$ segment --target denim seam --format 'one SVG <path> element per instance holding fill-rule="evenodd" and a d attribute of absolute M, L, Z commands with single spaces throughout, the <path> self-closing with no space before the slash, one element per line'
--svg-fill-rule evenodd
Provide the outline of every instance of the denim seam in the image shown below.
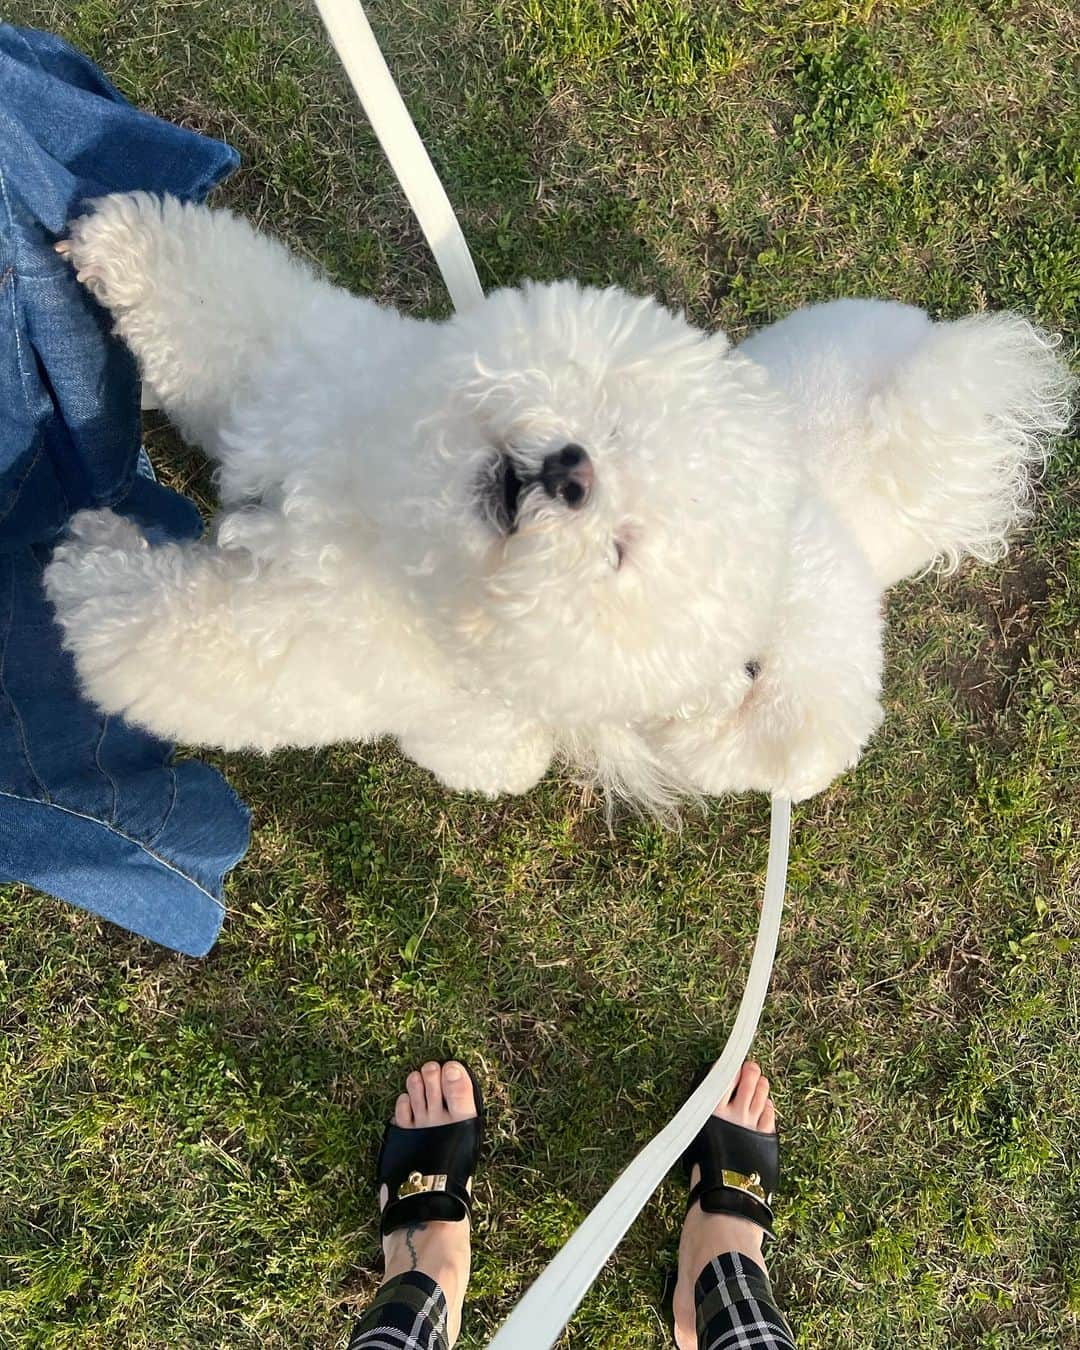
<path fill-rule="evenodd" d="M 15 288 L 13 284 L 10 288 L 13 329 L 15 337 L 19 368 L 21 389 L 28 412 L 33 412 L 27 396 L 26 385 L 27 370 L 21 334 L 19 328 L 17 310 L 15 302 Z M 14 234 L 14 219 L 7 187 L 6 177 L 0 168 L 0 196 L 2 196 L 9 229 Z M 13 263 L 5 272 L 5 277 L 15 274 L 15 268 Z"/>
<path fill-rule="evenodd" d="M 164 761 L 162 767 L 169 771 L 171 786 L 171 796 L 168 808 L 160 825 L 147 841 L 147 845 L 154 845 L 166 829 L 175 808 L 178 794 L 175 766 Z"/>
<path fill-rule="evenodd" d="M 6 661 L 14 614 L 15 586 L 15 569 L 11 564 L 11 579 L 9 596 L 7 621 L 4 627 L 3 645 L 0 651 L 0 691 L 10 707 L 12 715 L 17 731 L 18 739 L 27 768 L 41 790 L 45 803 L 51 804 L 51 797 L 46 785 L 38 773 L 30 755 L 23 719 L 6 683 Z"/>
<path fill-rule="evenodd" d="M 110 825 L 115 822 L 119 803 L 119 791 L 117 783 L 111 774 L 104 766 L 100 757 L 100 753 L 108 728 L 110 719 L 107 713 L 103 718 L 100 732 L 94 750 L 94 762 L 99 771 L 107 780 L 112 791 L 113 800 L 108 822 Z"/>
<path fill-rule="evenodd" d="M 134 845 L 163 866 L 193 886 L 225 913 L 225 905 L 202 885 L 158 853 L 149 848 L 145 843 L 125 833 L 114 825 L 54 802 L 43 802 L 37 799 L 0 790 L 0 797 L 26 802 L 40 806 L 46 806 L 103 828 L 120 838 Z"/>
<path fill-rule="evenodd" d="M 19 372 L 19 383 L 27 413 L 32 415 L 33 411 L 27 392 L 28 374 L 16 300 L 16 287 L 17 273 L 13 263 L 5 272 L 5 282 L 10 275 L 14 281 L 9 287 L 12 327 L 15 338 Z M 23 486 L 43 453 L 43 446 L 40 439 L 37 448 L 18 483 L 14 486 L 12 500 L 6 511 L 0 513 L 0 522 L 6 520 L 20 500 Z M 14 219 L 7 187 L 6 177 L 0 167 L 0 189 L 9 229 L 14 233 Z"/>

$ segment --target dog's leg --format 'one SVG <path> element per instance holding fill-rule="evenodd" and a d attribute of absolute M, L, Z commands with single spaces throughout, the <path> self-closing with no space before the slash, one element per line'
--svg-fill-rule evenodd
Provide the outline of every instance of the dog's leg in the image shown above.
<path fill-rule="evenodd" d="M 548 769 L 554 751 L 550 733 L 536 724 L 526 724 L 509 712 L 483 703 L 443 715 L 433 709 L 428 725 L 398 738 L 403 753 L 431 772 L 447 787 L 459 791 L 477 792 L 493 797 L 505 794 L 521 794 L 531 789 Z"/>
<path fill-rule="evenodd" d="M 1067 428 L 1071 380 L 1050 339 L 1014 314 L 988 314 L 935 324 L 922 311 L 893 303 L 849 300 L 802 309 L 745 342 L 739 350 L 767 368 L 774 381 L 787 392 L 797 422 L 800 447 L 822 493 L 856 535 L 883 587 L 938 560 L 952 567 L 966 554 L 989 561 L 1004 554 L 1010 532 L 1025 518 L 1030 504 L 1032 476 L 1044 461 L 1050 439 Z"/>
<path fill-rule="evenodd" d="M 553 754 L 550 734 L 480 700 L 448 702 L 441 682 L 405 670 L 389 675 L 393 660 L 376 671 L 342 661 L 340 637 L 330 628 L 306 631 L 297 625 L 305 610 L 305 596 L 270 570 L 259 574 L 248 551 L 223 549 L 208 541 L 150 546 L 137 525 L 109 510 L 78 512 L 45 572 L 45 586 L 85 693 L 95 704 L 166 739 L 197 745 L 269 751 L 287 745 L 323 745 L 342 740 L 361 740 L 392 732 L 403 707 L 412 708 L 410 729 L 399 737 L 403 750 L 450 788 L 493 794 L 526 792 L 544 773 Z M 356 622 L 343 625 L 352 637 L 358 637 Z"/>
<path fill-rule="evenodd" d="M 655 737 L 656 756 L 670 766 L 672 777 L 710 795 L 752 789 L 786 794 L 796 801 L 819 791 L 855 762 L 882 718 L 878 700 L 881 669 L 881 619 L 878 586 L 854 542 L 824 504 L 811 499 L 801 505 L 792 542 L 789 572 L 773 637 L 756 659 L 756 676 L 742 704 L 733 714 L 713 718 L 707 714 L 669 722 Z"/>
<path fill-rule="evenodd" d="M 228 555 L 206 541 L 150 547 L 137 525 L 109 510 L 76 513 L 45 574 L 45 586 L 63 633 L 63 647 L 73 655 L 82 687 L 90 699 L 108 713 L 120 715 L 166 739 L 229 748 L 273 748 L 291 740 L 281 707 L 268 696 L 275 664 L 260 660 L 257 643 L 239 631 L 236 609 L 258 614 L 260 599 L 250 580 L 250 560 L 240 553 Z"/>
<path fill-rule="evenodd" d="M 215 454 L 218 431 L 246 380 L 264 363 L 268 352 L 306 318 L 314 301 L 334 290 L 276 241 L 257 233 L 246 221 L 229 213 L 141 192 L 104 197 L 91 204 L 92 211 L 72 223 L 69 237 L 56 247 L 71 260 L 80 279 L 115 319 L 117 330 L 135 354 L 143 374 L 162 407 L 187 438 Z"/>

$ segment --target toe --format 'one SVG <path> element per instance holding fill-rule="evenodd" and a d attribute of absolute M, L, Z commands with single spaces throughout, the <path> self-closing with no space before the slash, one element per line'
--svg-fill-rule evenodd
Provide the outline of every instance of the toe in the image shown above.
<path fill-rule="evenodd" d="M 437 1125 L 446 1122 L 446 1110 L 442 1089 L 442 1068 L 437 1062 L 429 1061 L 423 1065 L 421 1071 L 426 1098 L 428 1123 Z"/>
<path fill-rule="evenodd" d="M 396 1100 L 394 1115 L 394 1121 L 399 1127 L 410 1128 L 414 1126 L 414 1120 L 412 1107 L 408 1093 L 402 1093 Z"/>
<path fill-rule="evenodd" d="M 415 1071 L 410 1073 L 406 1081 L 406 1087 L 412 1111 L 414 1125 L 421 1126 L 428 1124 L 428 1113 L 423 1079 L 420 1072 Z"/>
<path fill-rule="evenodd" d="M 743 1066 L 731 1103 L 735 1115 L 744 1120 L 748 1118 L 750 1106 L 758 1082 L 761 1076 L 760 1066 L 755 1061 L 747 1061 Z"/>
<path fill-rule="evenodd" d="M 477 1115 L 477 1107 L 472 1083 L 463 1066 L 458 1061 L 449 1061 L 442 1069 L 442 1092 L 451 1120 L 456 1121 L 468 1119 Z"/>
<path fill-rule="evenodd" d="M 766 1102 L 759 1118 L 757 1128 L 764 1133 L 774 1133 L 776 1129 L 776 1119 L 774 1106 L 771 1099 Z"/>
<path fill-rule="evenodd" d="M 749 1123 L 752 1129 L 760 1129 L 760 1120 L 765 1106 L 769 1100 L 769 1093 L 770 1087 L 768 1079 L 763 1075 L 757 1081 L 749 1107 Z"/>

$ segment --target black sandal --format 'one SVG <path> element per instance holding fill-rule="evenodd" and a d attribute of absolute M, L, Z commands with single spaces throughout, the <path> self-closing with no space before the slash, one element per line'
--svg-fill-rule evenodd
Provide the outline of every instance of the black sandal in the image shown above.
<path fill-rule="evenodd" d="M 477 1115 L 469 1119 L 438 1126 L 406 1128 L 389 1121 L 385 1129 L 377 1165 L 376 1187 L 387 1186 L 388 1198 L 381 1215 L 381 1237 L 408 1226 L 434 1221 L 460 1221 L 472 1217 L 472 1198 L 470 1186 L 477 1165 L 484 1136 L 484 1105 L 479 1085 L 470 1067 L 462 1065 L 472 1083 Z"/>
<path fill-rule="evenodd" d="M 701 1178 L 688 1194 L 687 1211 L 699 1201 L 703 1212 L 744 1218 L 760 1227 L 768 1240 L 774 1238 L 772 1202 L 779 1180 L 779 1139 L 776 1130 L 766 1133 L 741 1126 L 712 1115 L 684 1154 L 682 1162 L 688 1180 L 695 1164 L 701 1168 Z"/>
<path fill-rule="evenodd" d="M 688 1182 L 695 1164 L 700 1167 L 700 1180 L 689 1192 L 686 1213 L 699 1201 L 704 1212 L 748 1219 L 761 1228 L 767 1241 L 774 1237 L 772 1201 L 779 1182 L 779 1138 L 777 1129 L 767 1133 L 743 1127 L 712 1115 L 679 1160 Z M 678 1272 L 675 1266 L 664 1274 L 661 1295 L 661 1307 L 674 1344 L 674 1296 Z M 690 1091 L 695 1091 L 709 1071 L 709 1064 L 695 1078 Z"/>

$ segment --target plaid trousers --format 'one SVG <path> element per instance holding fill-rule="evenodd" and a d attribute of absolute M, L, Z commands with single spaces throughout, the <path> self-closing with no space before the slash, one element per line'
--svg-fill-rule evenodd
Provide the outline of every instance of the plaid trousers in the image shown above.
<path fill-rule="evenodd" d="M 700 1275 L 695 1288 L 699 1350 L 796 1350 L 791 1330 L 775 1305 L 766 1271 L 746 1257 L 733 1252 L 716 1256 Z M 355 1327 L 347 1350 L 447 1350 L 445 1300 L 439 1286 L 427 1276 L 414 1271 L 388 1281 Z"/>
<path fill-rule="evenodd" d="M 739 1253 L 729 1252 L 715 1257 L 700 1275 L 695 1286 L 698 1341 L 698 1350 L 795 1350 L 794 1338 L 786 1321 L 777 1308 L 767 1274 L 759 1265 Z"/>
<path fill-rule="evenodd" d="M 442 1290 L 436 1282 L 426 1275 L 418 1271 L 391 1278 L 381 1287 L 372 1303 L 355 1325 L 347 1350 L 447 1350 L 447 1306 Z"/>

